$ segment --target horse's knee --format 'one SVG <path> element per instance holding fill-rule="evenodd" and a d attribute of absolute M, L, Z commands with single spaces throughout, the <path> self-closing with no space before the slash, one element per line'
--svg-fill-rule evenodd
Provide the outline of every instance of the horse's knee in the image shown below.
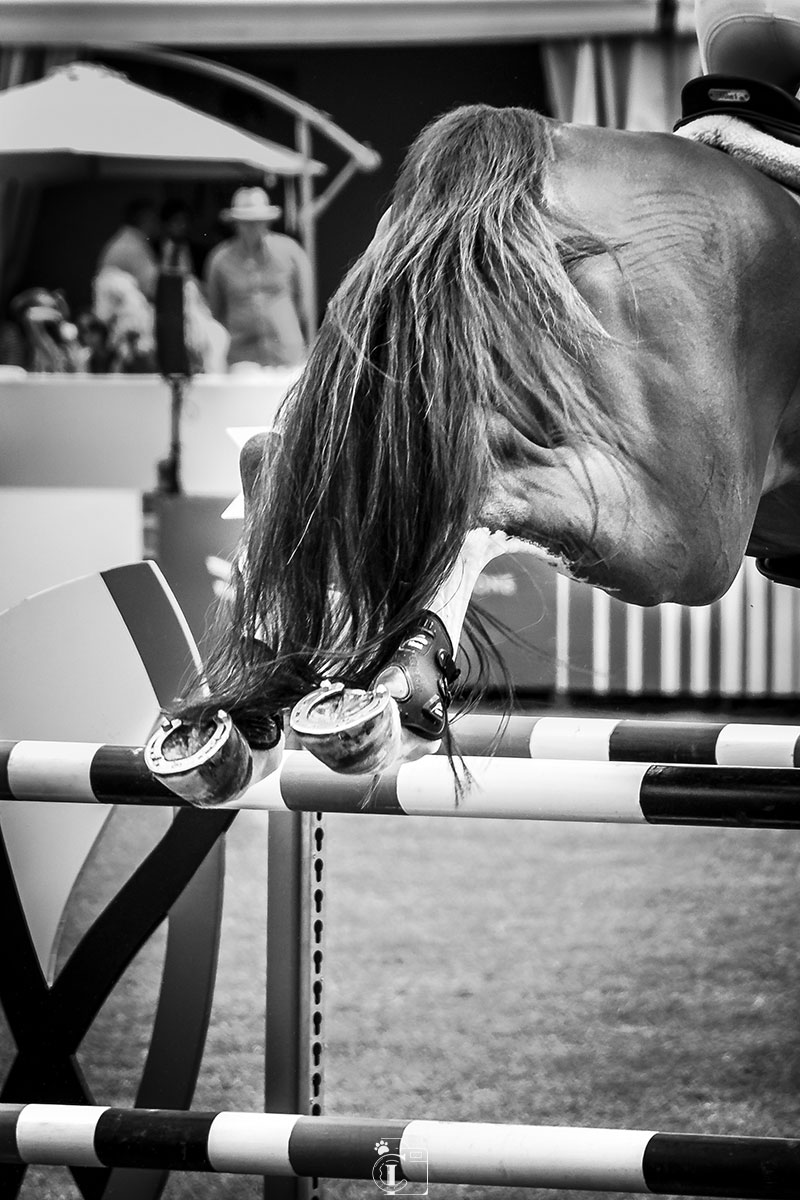
<path fill-rule="evenodd" d="M 282 734 L 279 740 L 274 746 L 267 748 L 251 747 L 252 769 L 247 788 L 251 787 L 276 771 L 282 762 L 285 739 Z"/>
<path fill-rule="evenodd" d="M 239 468 L 243 491 L 246 502 L 250 503 L 257 492 L 259 482 L 264 466 L 269 460 L 273 453 L 279 434 L 273 430 L 264 430 L 250 437 L 241 449 L 239 457 Z"/>
<path fill-rule="evenodd" d="M 440 750 L 442 743 L 441 739 L 437 740 L 424 739 L 410 730 L 403 728 L 401 735 L 401 742 L 396 764 L 416 761 L 427 756 L 435 754 Z"/>

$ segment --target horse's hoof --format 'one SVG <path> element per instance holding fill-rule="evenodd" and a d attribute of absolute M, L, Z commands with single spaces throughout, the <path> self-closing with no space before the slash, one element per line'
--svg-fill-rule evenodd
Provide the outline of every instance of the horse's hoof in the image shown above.
<path fill-rule="evenodd" d="M 381 687 L 369 692 L 326 681 L 322 686 L 299 701 L 290 714 L 290 726 L 304 747 L 331 769 L 343 774 L 371 774 L 381 772 L 397 758 L 401 743 L 401 726 L 397 705 L 387 691 Z"/>
<path fill-rule="evenodd" d="M 201 724 L 187 724 L 177 719 L 165 720 L 147 743 L 144 753 L 144 761 L 150 772 L 179 797 L 199 806 L 211 806 L 225 802 L 244 791 L 251 782 L 253 773 L 253 758 L 250 747 L 227 713 L 220 710 L 213 718 Z"/>
<path fill-rule="evenodd" d="M 434 613 L 424 610 L 412 619 L 404 632 L 400 643 L 386 665 L 373 680 L 373 688 L 384 687 L 397 702 L 402 725 L 425 740 L 440 739 L 446 727 L 447 714 L 452 698 L 452 688 L 461 672 L 454 663 L 452 643 L 444 624 Z"/>

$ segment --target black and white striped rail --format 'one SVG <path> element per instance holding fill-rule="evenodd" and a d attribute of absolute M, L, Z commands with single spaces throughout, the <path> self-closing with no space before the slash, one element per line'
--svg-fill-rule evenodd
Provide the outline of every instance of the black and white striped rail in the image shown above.
<path fill-rule="evenodd" d="M 213 1113 L 34 1104 L 0 1104 L 0 1163 L 139 1168 L 277 1176 L 386 1180 L 514 1187 L 575 1189 L 757 1200 L 796 1200 L 800 1192 L 800 1141 L 794 1139 L 705 1136 L 624 1130 L 412 1120 L 385 1120 L 229 1112 Z"/>
<path fill-rule="evenodd" d="M 407 764 L 375 781 L 368 777 L 336 775 L 304 751 L 286 751 L 280 770 L 252 787 L 229 807 L 274 811 L 304 811 L 641 824 L 778 828 L 800 828 L 800 774 L 794 769 L 673 764 L 468 757 L 464 761 L 470 775 L 465 787 L 459 789 L 448 759 L 434 756 Z M 181 802 L 146 770 L 141 748 L 75 743 L 21 741 L 0 744 L 0 800 L 172 805 Z"/>
<path fill-rule="evenodd" d="M 575 717 L 557 717 L 514 714 L 502 725 L 499 717 L 471 714 L 455 720 L 453 730 L 457 746 L 465 755 L 482 755 L 494 750 L 506 757 L 703 764 L 731 766 L 800 767 L 800 726 L 735 722 L 727 723 Z"/>

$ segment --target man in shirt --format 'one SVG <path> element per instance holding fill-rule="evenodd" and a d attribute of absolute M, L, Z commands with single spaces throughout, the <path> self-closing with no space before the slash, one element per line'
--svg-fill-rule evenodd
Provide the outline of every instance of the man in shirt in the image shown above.
<path fill-rule="evenodd" d="M 220 215 L 234 225 L 235 235 L 212 251 L 206 264 L 205 277 L 207 297 L 213 316 L 227 328 L 231 339 L 228 354 L 229 368 L 244 363 L 262 366 L 295 366 L 306 358 L 311 328 L 311 270 L 307 254 L 295 240 L 270 228 L 282 210 L 271 203 L 265 190 L 259 187 L 246 187 L 236 190 L 230 207 Z"/>
<path fill-rule="evenodd" d="M 154 204 L 147 200 L 134 200 L 126 209 L 123 225 L 105 245 L 100 254 L 95 274 L 105 267 L 115 267 L 133 276 L 144 294 L 150 301 L 154 297 L 159 270 L 159 264 L 153 245 L 159 229 L 157 212 Z"/>

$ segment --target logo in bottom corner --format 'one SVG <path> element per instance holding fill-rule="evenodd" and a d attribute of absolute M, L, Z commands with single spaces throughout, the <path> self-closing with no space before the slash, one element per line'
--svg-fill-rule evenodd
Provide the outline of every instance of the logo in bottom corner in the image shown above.
<path fill-rule="evenodd" d="M 428 1194 L 428 1159 L 427 1150 L 423 1145 L 410 1143 L 405 1138 L 401 1149 L 401 1139 L 385 1138 L 374 1144 L 377 1157 L 372 1169 L 372 1177 L 380 1191 L 387 1196 L 424 1196 Z"/>

